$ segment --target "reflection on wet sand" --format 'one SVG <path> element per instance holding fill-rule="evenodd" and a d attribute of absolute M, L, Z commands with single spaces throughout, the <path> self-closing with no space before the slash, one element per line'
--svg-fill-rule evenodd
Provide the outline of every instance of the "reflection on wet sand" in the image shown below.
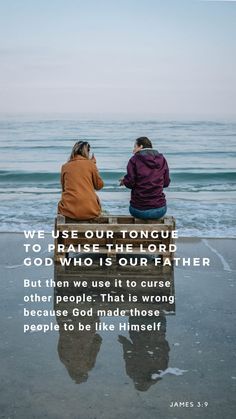
<path fill-rule="evenodd" d="M 92 370 L 95 365 L 98 352 L 99 352 L 102 340 L 101 336 L 96 333 L 95 324 L 98 320 L 96 314 L 92 317 L 83 317 L 71 319 L 70 325 L 75 326 L 73 331 L 66 330 L 62 327 L 60 327 L 60 332 L 58 344 L 58 352 L 60 360 L 66 367 L 71 378 L 78 384 L 87 381 L 89 371 Z M 79 321 L 85 327 L 88 323 L 91 327 L 91 330 L 79 330 L 76 326 Z M 57 321 L 60 326 L 63 326 L 63 324 L 66 320 L 61 317 L 57 317 Z"/>
<path fill-rule="evenodd" d="M 146 391 L 159 380 L 158 373 L 168 368 L 169 354 L 169 345 L 166 339 L 166 314 L 175 314 L 174 287 L 174 271 L 155 273 L 155 280 L 159 275 L 162 280 L 170 281 L 171 286 L 167 288 L 157 289 L 152 288 L 143 290 L 138 286 L 134 289 L 123 287 L 118 289 L 112 286 L 107 290 L 99 288 L 95 289 L 88 286 L 85 292 L 93 297 L 91 303 L 85 301 L 79 305 L 74 302 L 57 301 L 57 296 L 84 294 L 85 290 L 73 286 L 73 281 L 78 280 L 79 275 L 74 272 L 62 270 L 55 267 L 55 283 L 67 280 L 71 286 L 64 288 L 56 286 L 54 294 L 54 310 L 67 310 L 67 317 L 57 316 L 57 321 L 60 326 L 58 346 L 58 352 L 60 360 L 66 367 L 71 378 L 78 384 L 87 381 L 90 372 L 94 367 L 102 342 L 102 338 L 99 333 L 107 329 L 100 328 L 102 324 L 113 326 L 112 330 L 117 333 L 117 344 L 122 346 L 126 373 L 133 381 L 136 389 L 140 391 Z M 99 275 L 84 272 L 83 279 L 90 284 L 99 277 L 106 278 L 108 274 L 106 270 L 99 269 Z M 162 302 L 142 302 L 142 294 L 159 295 Z M 149 272 L 145 275 L 141 269 L 140 275 L 135 274 L 134 280 L 139 284 L 141 279 L 153 279 Z M 108 302 L 101 298 L 104 292 L 108 292 L 113 296 L 117 296 L 116 302 Z M 117 308 L 125 314 L 121 317 L 112 317 L 109 313 L 113 313 Z M 122 280 L 123 285 L 128 277 L 132 281 L 132 275 L 124 274 L 119 276 Z M 112 284 L 116 277 L 115 273 L 108 276 Z M 83 309 L 82 314 L 74 314 L 76 308 Z M 141 315 L 134 315 L 134 310 L 138 308 Z M 159 311 L 158 317 L 151 315 L 153 311 Z M 136 295 L 135 301 L 130 301 L 130 295 Z M 120 294 L 124 295 L 123 302 L 118 298 Z M 155 328 L 151 327 L 154 323 L 160 326 Z M 105 317 L 101 317 L 101 313 L 106 313 Z M 126 329 L 121 325 L 128 324 Z"/>
<path fill-rule="evenodd" d="M 168 367 L 169 355 L 169 345 L 165 338 L 166 332 L 166 319 L 164 313 L 159 319 L 161 322 L 161 327 L 160 331 L 129 331 L 129 339 L 119 334 L 119 341 L 123 347 L 123 354 L 125 362 L 126 370 L 127 375 L 132 379 L 137 390 L 144 391 L 148 390 L 151 385 L 156 383 L 157 381 L 153 375 L 160 371 L 164 371 Z M 130 318 L 129 320 L 130 324 L 141 322 L 141 323 L 150 322 L 150 318 Z"/>

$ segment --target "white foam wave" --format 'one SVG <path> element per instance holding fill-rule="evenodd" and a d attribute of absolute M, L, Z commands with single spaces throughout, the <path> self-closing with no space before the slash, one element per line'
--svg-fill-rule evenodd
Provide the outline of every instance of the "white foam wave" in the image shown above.
<path fill-rule="evenodd" d="M 165 370 L 160 370 L 160 372 L 158 373 L 153 373 L 151 377 L 154 380 L 161 378 L 167 374 L 169 374 L 179 376 L 183 375 L 186 372 L 188 372 L 188 370 L 182 370 L 178 368 L 173 367 L 169 367 Z"/>
<path fill-rule="evenodd" d="M 203 242 L 211 251 L 217 255 L 221 262 L 223 266 L 223 268 L 226 272 L 227 271 L 231 272 L 231 269 L 228 263 L 225 259 L 222 254 L 218 252 L 215 248 L 212 247 L 206 239 L 204 239 Z"/>

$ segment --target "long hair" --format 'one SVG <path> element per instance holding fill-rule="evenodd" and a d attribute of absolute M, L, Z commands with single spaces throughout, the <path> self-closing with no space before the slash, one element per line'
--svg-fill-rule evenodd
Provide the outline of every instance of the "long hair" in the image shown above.
<path fill-rule="evenodd" d="M 88 159 L 89 157 L 90 145 L 88 142 L 84 141 L 79 141 L 75 143 L 72 149 L 71 154 L 69 160 L 73 159 L 75 156 L 80 155 Z"/>

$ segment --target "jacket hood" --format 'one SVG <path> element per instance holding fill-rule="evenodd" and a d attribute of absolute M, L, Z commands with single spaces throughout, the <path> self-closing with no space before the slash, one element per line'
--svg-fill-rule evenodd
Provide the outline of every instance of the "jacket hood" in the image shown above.
<path fill-rule="evenodd" d="M 147 148 L 148 149 L 143 149 L 135 154 L 136 158 L 141 161 L 147 166 L 150 168 L 160 168 L 162 167 L 164 162 L 163 155 L 158 152 L 158 151 L 153 149 Z"/>

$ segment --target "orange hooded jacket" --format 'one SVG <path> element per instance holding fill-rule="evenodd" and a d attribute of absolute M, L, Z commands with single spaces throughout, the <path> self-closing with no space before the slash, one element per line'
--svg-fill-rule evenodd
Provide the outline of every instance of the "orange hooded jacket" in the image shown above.
<path fill-rule="evenodd" d="M 62 197 L 58 205 L 58 212 L 63 215 L 75 219 L 86 220 L 94 218 L 100 215 L 101 211 L 101 205 L 98 197 L 95 192 L 95 190 L 100 190 L 104 184 L 100 176 L 94 160 L 91 160 L 78 155 L 62 166 L 61 173 Z"/>

